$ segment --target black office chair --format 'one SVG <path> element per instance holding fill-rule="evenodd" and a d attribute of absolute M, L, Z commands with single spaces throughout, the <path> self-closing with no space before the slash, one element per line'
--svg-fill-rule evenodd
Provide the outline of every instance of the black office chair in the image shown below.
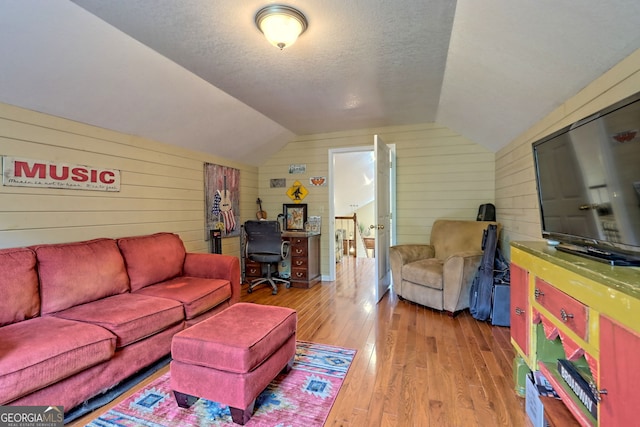
<path fill-rule="evenodd" d="M 272 294 L 276 295 L 278 290 L 276 282 L 284 283 L 288 289 L 291 283 L 284 279 L 272 276 L 272 264 L 277 263 L 284 259 L 288 256 L 289 248 L 289 242 L 282 240 L 279 221 L 250 220 L 245 222 L 244 226 L 245 234 L 245 245 L 246 257 L 253 261 L 260 263 L 267 266 L 267 272 L 266 276 L 252 281 L 247 292 L 251 293 L 255 287 L 263 283 L 268 283 L 273 287 Z"/>

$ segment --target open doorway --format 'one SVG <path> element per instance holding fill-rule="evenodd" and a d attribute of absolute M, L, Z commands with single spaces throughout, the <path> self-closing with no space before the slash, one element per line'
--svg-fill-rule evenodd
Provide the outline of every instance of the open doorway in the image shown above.
<path fill-rule="evenodd" d="M 336 262 L 343 257 L 369 258 L 374 256 L 373 251 L 367 249 L 368 242 L 372 239 L 374 232 L 372 228 L 375 223 L 374 213 L 374 165 L 373 150 L 365 151 L 334 153 L 334 211 L 336 238 Z"/>
<path fill-rule="evenodd" d="M 335 280 L 336 268 L 336 262 L 340 262 L 342 257 L 363 258 L 375 258 L 375 227 L 377 222 L 376 218 L 375 183 L 376 178 L 374 146 L 359 147 L 343 148 L 329 150 L 329 243 L 330 257 L 329 280 Z M 395 184 L 395 176 L 392 172 L 390 193 L 391 197 L 391 211 L 395 208 L 394 188 Z M 391 241 L 395 242 L 395 230 L 391 227 Z M 391 149 L 395 155 L 395 146 L 390 145 Z"/>

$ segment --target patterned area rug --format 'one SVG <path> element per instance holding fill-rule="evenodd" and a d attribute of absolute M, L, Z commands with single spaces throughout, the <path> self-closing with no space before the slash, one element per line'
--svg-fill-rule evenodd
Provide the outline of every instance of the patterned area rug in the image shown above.
<path fill-rule="evenodd" d="M 297 426 L 310 427 L 323 425 L 329 413 L 357 350 L 354 350 L 314 343 L 298 341 L 293 369 L 287 374 L 280 374 L 262 393 L 257 399 L 253 415 L 245 426 L 275 426 L 290 427 Z M 189 409 L 178 408 L 170 387 L 170 374 L 167 373 L 92 422 L 87 426 L 96 427 L 131 427 L 135 426 L 156 427 L 183 426 L 238 426 L 232 422 L 228 407 L 201 398 Z"/>

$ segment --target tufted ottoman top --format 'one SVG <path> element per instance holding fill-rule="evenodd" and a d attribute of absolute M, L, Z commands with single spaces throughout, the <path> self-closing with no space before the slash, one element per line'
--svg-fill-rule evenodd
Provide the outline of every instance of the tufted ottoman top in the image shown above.
<path fill-rule="evenodd" d="M 172 358 L 177 361 L 224 371 L 238 373 L 250 372 L 267 359 L 291 337 L 296 334 L 297 312 L 291 308 L 245 303 L 238 303 L 209 318 L 176 334 L 172 341 Z"/>

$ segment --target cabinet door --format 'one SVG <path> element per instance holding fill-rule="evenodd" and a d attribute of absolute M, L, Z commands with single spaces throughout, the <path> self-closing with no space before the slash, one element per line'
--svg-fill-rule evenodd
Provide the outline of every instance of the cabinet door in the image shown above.
<path fill-rule="evenodd" d="M 529 355 L 529 332 L 528 319 L 529 315 L 528 298 L 528 272 L 522 268 L 512 263 L 510 271 L 511 280 L 510 287 L 510 305 L 511 309 L 510 318 L 510 326 L 511 336 L 514 342 L 519 346 L 521 351 L 528 357 Z"/>
<path fill-rule="evenodd" d="M 599 419 L 601 427 L 610 427 L 638 425 L 638 404 L 640 400 L 640 368 L 638 364 L 638 355 L 640 355 L 640 335 L 629 330 L 605 316 L 600 316 L 600 375 L 599 390 L 606 390 L 607 394 L 601 396 Z"/>

